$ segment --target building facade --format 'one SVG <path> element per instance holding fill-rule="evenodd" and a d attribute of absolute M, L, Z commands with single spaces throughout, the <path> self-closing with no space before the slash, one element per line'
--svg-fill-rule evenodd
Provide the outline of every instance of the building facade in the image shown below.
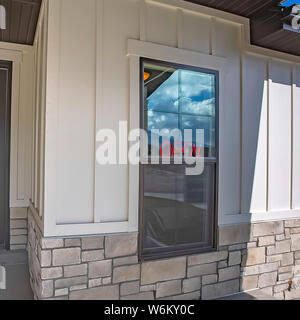
<path fill-rule="evenodd" d="M 251 45 L 249 19 L 181 0 L 44 0 L 42 5 L 33 47 L 0 42 L 0 60 L 12 60 L 11 148 L 10 173 L 10 249 L 28 249 L 32 289 L 37 299 L 213 299 L 257 288 L 279 299 L 291 299 L 300 297 L 300 151 L 298 122 L 300 118 L 300 57 Z M 161 90 L 165 99 L 167 90 L 163 91 L 163 85 L 178 76 L 175 95 L 182 111 L 168 112 L 167 118 L 179 117 L 184 124 L 196 119 L 200 123 L 209 117 L 209 141 L 205 141 L 205 170 L 203 181 L 184 177 L 170 169 L 150 173 L 138 164 L 101 165 L 96 160 L 101 142 L 98 132 L 105 127 L 119 133 L 119 121 L 128 123 L 125 132 L 142 127 L 141 118 L 157 120 L 163 111 L 151 106 L 150 95 Z M 207 96 L 198 98 L 198 82 L 192 87 L 191 78 L 206 79 L 213 77 L 210 88 L 206 83 Z M 186 98 L 192 106 L 213 108 L 213 112 L 192 114 L 184 110 Z M 118 134 L 118 146 L 127 150 L 132 144 Z M 166 76 L 163 82 L 156 83 L 160 76 Z M 195 200 L 194 190 L 203 200 Z M 189 87 L 194 93 L 187 97 Z M 175 191 L 168 186 L 179 186 Z"/>

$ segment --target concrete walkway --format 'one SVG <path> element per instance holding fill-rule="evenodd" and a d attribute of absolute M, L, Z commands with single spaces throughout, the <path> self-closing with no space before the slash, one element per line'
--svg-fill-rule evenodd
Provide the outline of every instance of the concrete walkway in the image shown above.
<path fill-rule="evenodd" d="M 0 290 L 0 300 L 33 300 L 33 294 L 30 285 L 28 266 L 27 259 L 27 252 L 22 250 L 23 251 L 15 251 L 11 252 L 5 251 L 0 251 L 0 266 L 4 266 L 6 270 L 6 290 Z"/>

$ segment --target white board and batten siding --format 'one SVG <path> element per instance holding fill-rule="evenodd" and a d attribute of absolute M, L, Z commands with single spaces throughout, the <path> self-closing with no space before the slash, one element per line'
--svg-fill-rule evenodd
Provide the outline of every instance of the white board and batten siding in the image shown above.
<path fill-rule="evenodd" d="M 220 114 L 219 205 L 218 212 L 220 225 L 295 217 L 300 216 L 300 148 L 297 138 L 300 132 L 297 124 L 300 119 L 299 65 L 291 61 L 281 61 L 265 56 L 250 53 L 243 32 L 247 23 L 245 19 L 222 13 L 178 0 L 145 1 L 139 0 L 47 0 L 48 11 L 47 76 L 45 130 L 45 171 L 43 212 L 45 236 L 61 236 L 91 234 L 133 232 L 138 231 L 138 169 L 133 166 L 101 166 L 96 164 L 95 157 L 97 147 L 96 134 L 102 127 L 118 130 L 119 121 L 127 120 L 131 127 L 138 126 L 139 112 L 139 56 L 147 57 L 220 70 Z"/>

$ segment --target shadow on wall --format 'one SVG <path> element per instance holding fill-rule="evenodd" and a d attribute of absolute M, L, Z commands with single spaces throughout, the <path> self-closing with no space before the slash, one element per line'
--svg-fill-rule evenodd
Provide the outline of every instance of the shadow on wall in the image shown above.
<path fill-rule="evenodd" d="M 243 81 L 243 108 L 242 119 L 243 123 L 242 148 L 242 199 L 241 204 L 242 214 L 248 214 L 249 220 L 240 225 L 220 227 L 219 238 L 220 249 L 229 247 L 229 259 L 228 267 L 234 267 L 234 258 L 241 254 L 241 286 L 240 291 L 247 291 L 259 288 L 261 300 L 273 296 L 277 299 L 294 299 L 300 297 L 300 272 L 297 268 L 295 260 L 300 259 L 296 251 L 300 249 L 300 236 L 299 227 L 297 233 L 295 228 L 300 226 L 300 220 L 278 221 L 274 221 L 251 224 L 251 213 L 257 216 L 274 211 L 288 211 L 297 206 L 296 199 L 293 200 L 293 187 L 298 185 L 296 180 L 300 173 L 291 165 L 299 159 L 295 157 L 299 152 L 292 145 L 294 140 L 290 134 L 297 135 L 295 128 L 292 124 L 300 116 L 296 103 L 296 90 L 292 90 L 292 85 L 298 90 L 300 86 L 300 78 L 295 70 L 293 78 L 290 65 L 277 62 L 270 62 L 267 68 L 265 64 L 259 64 L 255 58 L 246 62 L 246 68 Z M 232 299 L 239 299 L 232 296 Z"/>

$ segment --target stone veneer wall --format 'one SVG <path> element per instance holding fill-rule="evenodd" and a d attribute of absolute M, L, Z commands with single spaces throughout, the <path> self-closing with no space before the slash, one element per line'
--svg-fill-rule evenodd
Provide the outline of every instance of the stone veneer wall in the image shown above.
<path fill-rule="evenodd" d="M 27 213 L 28 209 L 26 208 L 11 208 L 10 211 L 10 250 L 22 250 L 26 249 L 27 245 L 27 232 L 28 234 L 27 225 Z"/>
<path fill-rule="evenodd" d="M 219 238 L 222 245 L 217 252 L 201 254 L 148 262 L 139 263 L 137 255 L 137 234 L 126 235 L 71 238 L 67 239 L 59 238 L 44 239 L 30 213 L 29 218 L 29 236 L 28 247 L 32 288 L 36 299 L 102 299 L 106 300 L 127 299 L 137 300 L 160 299 L 180 299 L 187 300 L 212 299 L 239 292 L 259 288 L 267 294 L 272 295 L 279 299 L 289 299 L 300 297 L 300 220 L 284 221 L 221 228 Z M 293 280 L 293 285 L 289 285 L 289 280 Z"/>

